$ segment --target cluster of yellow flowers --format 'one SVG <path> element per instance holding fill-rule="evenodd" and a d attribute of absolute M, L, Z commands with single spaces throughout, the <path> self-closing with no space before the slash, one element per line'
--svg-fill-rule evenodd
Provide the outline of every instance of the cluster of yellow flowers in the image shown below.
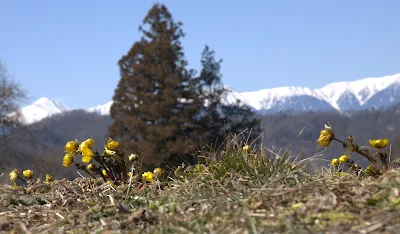
<path fill-rule="evenodd" d="M 22 173 L 25 178 L 29 180 L 27 181 L 22 177 L 20 175 L 19 170 L 15 168 L 9 173 L 9 177 L 15 186 L 18 179 L 19 179 L 26 184 L 28 184 L 28 182 L 32 182 L 33 184 L 33 179 L 34 175 L 33 171 L 29 169 L 23 171 Z M 53 179 L 50 174 L 46 174 L 45 181 L 43 182 L 47 184 L 50 183 L 52 180 L 53 182 Z M 38 178 L 37 182 L 40 182 L 40 179 Z"/>
<path fill-rule="evenodd" d="M 90 162 L 94 155 L 94 153 L 92 149 L 94 145 L 94 140 L 92 139 L 87 139 L 80 144 L 77 140 L 73 141 L 69 141 L 65 146 L 65 151 L 66 153 L 63 159 L 63 166 L 67 167 L 73 164 L 74 158 L 77 153 L 81 153 L 82 155 L 82 162 L 86 163 Z"/>
<path fill-rule="evenodd" d="M 71 166 L 74 161 L 75 156 L 79 153 L 82 155 L 82 162 L 85 163 L 89 163 L 88 167 L 89 171 L 90 169 L 94 169 L 94 167 L 92 163 L 90 163 L 93 158 L 95 154 L 93 150 L 94 144 L 94 140 L 92 139 L 88 139 L 79 144 L 78 140 L 72 141 L 68 141 L 65 146 L 65 153 L 66 153 L 63 159 L 63 166 L 67 167 Z M 116 151 L 119 145 L 119 142 L 115 141 L 110 138 L 109 139 L 107 143 L 106 142 L 104 153 L 103 151 L 103 156 L 108 157 L 112 156 L 116 154 L 115 149 Z"/>
<path fill-rule="evenodd" d="M 93 151 L 94 143 L 94 139 L 88 139 L 80 143 L 78 140 L 72 141 L 68 141 L 65 146 L 65 154 L 62 165 L 66 167 L 70 166 L 74 163 L 77 168 L 83 170 L 95 179 L 97 174 L 102 177 L 106 182 L 108 178 L 114 182 L 122 182 L 132 178 L 138 179 L 136 167 L 137 168 L 139 161 L 139 156 L 136 154 L 131 154 L 126 157 L 123 151 L 119 150 L 120 143 L 110 138 L 104 146 L 104 150 L 102 154 Z M 152 172 L 146 172 L 142 174 L 142 179 L 149 182 L 153 182 L 157 178 L 161 177 L 163 172 L 161 168 L 157 168 Z M 76 155 L 82 154 L 82 163 L 75 161 Z M 135 174 L 127 171 L 128 162 L 132 163 L 131 169 Z"/>
<path fill-rule="evenodd" d="M 366 175 L 378 175 L 383 173 L 388 167 L 388 163 L 387 159 L 388 157 L 387 153 L 380 150 L 387 146 L 390 140 L 386 138 L 382 139 L 377 139 L 369 140 L 369 145 L 373 148 L 379 150 L 373 155 L 371 155 L 371 152 L 362 148 L 358 145 L 353 143 L 353 139 L 352 135 L 348 136 L 347 142 L 342 141 L 336 138 L 335 137 L 333 129 L 331 126 L 325 125 L 325 129 L 320 132 L 320 135 L 317 141 L 318 146 L 323 148 L 327 148 L 333 140 L 337 141 L 343 145 L 344 147 L 348 149 L 349 153 L 355 152 L 367 158 L 371 163 L 365 170 Z M 347 153 L 338 158 L 334 158 L 331 162 L 331 166 L 337 167 L 341 164 L 349 164 L 351 169 L 359 169 L 359 166 L 352 161 L 350 163 L 350 157 Z M 380 160 L 380 163 L 377 161 Z"/>
<path fill-rule="evenodd" d="M 350 157 L 347 155 L 343 155 L 338 158 L 336 158 L 332 159 L 331 164 L 333 166 L 339 166 L 340 163 L 348 163 L 350 161 Z"/>

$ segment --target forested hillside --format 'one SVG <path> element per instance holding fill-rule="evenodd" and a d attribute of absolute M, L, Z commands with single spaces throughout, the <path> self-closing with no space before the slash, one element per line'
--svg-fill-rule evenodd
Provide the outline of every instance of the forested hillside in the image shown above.
<path fill-rule="evenodd" d="M 400 129 L 400 104 L 392 108 L 385 110 L 366 111 L 356 112 L 349 116 L 332 113 L 306 113 L 293 115 L 287 113 L 259 116 L 264 132 L 265 141 L 269 149 L 276 151 L 290 147 L 292 156 L 300 154 L 302 159 L 319 154 L 323 154 L 312 162 L 314 170 L 329 164 L 328 160 L 341 155 L 345 152 L 339 143 L 333 142 L 331 147 L 324 151 L 317 147 L 316 141 L 325 123 L 331 123 L 338 138 L 345 140 L 349 134 L 353 134 L 356 143 L 367 146 L 369 139 L 388 137 L 392 146 L 392 159 L 397 158 L 400 152 L 400 138 L 396 129 Z M 51 173 L 57 178 L 70 178 L 78 176 L 75 169 L 62 167 L 61 163 L 64 152 L 64 146 L 67 141 L 76 139 L 83 140 L 92 137 L 95 141 L 95 149 L 101 151 L 107 138 L 107 131 L 112 122 L 109 116 L 102 116 L 84 111 L 72 111 L 62 115 L 56 115 L 28 127 L 31 134 L 24 132 L 14 136 L 15 141 L 8 151 L 3 151 L 0 160 L 0 170 L 5 174 L 14 167 L 23 168 L 30 168 L 40 175 Z M 360 165 L 366 165 L 366 160 L 353 154 L 355 159 L 362 159 Z M 0 180 L 7 181 L 7 177 L 3 176 Z"/>

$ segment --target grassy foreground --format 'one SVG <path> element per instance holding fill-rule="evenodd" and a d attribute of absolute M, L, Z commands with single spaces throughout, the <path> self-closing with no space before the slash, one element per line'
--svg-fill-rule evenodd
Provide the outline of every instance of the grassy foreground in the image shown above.
<path fill-rule="evenodd" d="M 394 169 L 377 178 L 338 172 L 328 169 L 312 175 L 303 172 L 301 163 L 289 163 L 287 152 L 279 157 L 268 158 L 262 154 L 247 152 L 240 149 L 222 153 L 218 158 L 205 166 L 200 164 L 194 167 L 180 167 L 172 174 L 152 183 L 144 183 L 124 184 L 116 186 L 88 178 L 80 178 L 73 181 L 59 180 L 46 184 L 42 183 L 17 188 L 7 185 L 0 185 L 0 230 L 4 233 L 117 233 L 128 231 L 132 233 L 396 233 L 400 227 L 400 171 Z"/>

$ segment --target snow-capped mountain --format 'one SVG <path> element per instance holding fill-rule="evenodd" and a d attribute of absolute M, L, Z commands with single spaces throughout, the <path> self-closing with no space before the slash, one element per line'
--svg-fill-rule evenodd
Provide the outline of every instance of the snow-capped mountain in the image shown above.
<path fill-rule="evenodd" d="M 353 105 L 368 108 L 373 106 L 378 107 L 384 107 L 379 104 L 370 105 L 369 101 L 378 93 L 384 90 L 389 89 L 392 87 L 400 84 L 400 73 L 393 75 L 388 76 L 373 78 L 367 78 L 350 82 L 338 82 L 327 85 L 317 90 L 321 95 L 322 98 L 330 103 L 336 110 L 343 111 L 349 109 L 349 105 Z M 399 103 L 400 99 L 397 99 Z"/>
<path fill-rule="evenodd" d="M 334 110 L 328 101 L 321 98 L 317 90 L 315 90 L 303 87 L 281 87 L 279 88 L 265 89 L 253 92 L 244 92 L 240 94 L 245 97 L 249 104 L 256 110 L 261 113 L 275 113 L 281 111 L 305 111 L 316 110 L 325 111 Z"/>
<path fill-rule="evenodd" d="M 284 87 L 267 89 L 251 92 L 238 92 L 227 87 L 230 92 L 227 96 L 223 98 L 223 103 L 233 103 L 239 100 L 244 104 L 249 106 L 259 113 L 276 113 L 282 111 L 296 112 L 309 111 L 338 111 L 344 113 L 345 111 L 388 107 L 394 104 L 400 103 L 400 74 L 374 78 L 369 78 L 348 82 L 335 82 L 318 89 L 312 89 L 304 87 Z M 46 98 L 41 98 L 30 105 L 25 107 L 21 110 L 26 119 L 25 123 L 32 123 L 55 114 L 64 112 L 70 110 L 59 102 L 53 101 Z M 87 109 L 88 112 L 97 113 L 101 115 L 108 115 L 113 101 L 110 101 L 105 104 L 92 107 Z"/>
<path fill-rule="evenodd" d="M 329 84 L 319 89 L 311 89 L 303 87 L 285 87 L 268 89 L 252 92 L 247 92 L 241 93 L 248 101 L 251 106 L 262 113 L 273 113 L 281 111 L 323 111 L 334 110 L 344 112 L 350 110 L 369 109 L 373 107 L 378 108 L 386 107 L 400 102 L 400 73 L 398 74 L 383 77 L 369 78 L 348 82 L 337 82 Z"/>
<path fill-rule="evenodd" d="M 51 100 L 47 98 L 43 97 L 40 98 L 30 105 L 26 106 L 21 109 L 22 113 L 23 120 L 21 121 L 25 124 L 30 124 L 51 116 L 55 114 L 57 114 L 70 110 L 69 108 L 65 106 L 61 103 L 57 101 Z"/>
<path fill-rule="evenodd" d="M 105 104 L 101 105 L 97 105 L 96 107 L 92 107 L 87 109 L 88 112 L 94 112 L 100 115 L 109 115 L 111 106 L 113 103 L 113 101 L 110 101 Z"/>

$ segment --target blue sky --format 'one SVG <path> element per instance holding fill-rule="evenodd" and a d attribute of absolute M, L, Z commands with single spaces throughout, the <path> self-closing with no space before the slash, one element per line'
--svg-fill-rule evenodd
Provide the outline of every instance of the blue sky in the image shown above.
<path fill-rule="evenodd" d="M 284 86 L 304 86 L 316 89 L 332 82 L 388 75 L 400 72 L 400 13 L 400 1 L 394 0 L 377 1 L 369 0 L 303 0 L 215 1 L 131 1 L 79 0 L 61 1 L 46 0 L 26 1 L 2 1 L 0 8 L 0 58 L 6 65 L 9 71 L 29 92 L 30 102 L 43 96 L 60 101 L 72 108 L 86 108 L 108 102 L 112 97 L 119 78 L 117 62 L 141 36 L 137 30 L 144 17 L 155 2 L 164 3 L 177 21 L 181 21 L 186 36 L 182 41 L 190 68 L 200 69 L 200 55 L 206 43 L 215 50 L 217 58 L 223 58 L 222 70 L 224 83 L 238 91 L 249 91 Z"/>

